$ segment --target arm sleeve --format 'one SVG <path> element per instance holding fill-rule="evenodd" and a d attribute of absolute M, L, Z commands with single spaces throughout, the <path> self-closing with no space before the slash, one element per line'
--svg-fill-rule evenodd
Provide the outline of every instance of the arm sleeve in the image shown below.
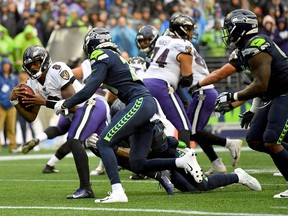
<path fill-rule="evenodd" d="M 92 96 L 103 82 L 106 76 L 107 72 L 107 65 L 104 63 L 98 63 L 92 68 L 92 72 L 84 88 L 71 97 L 65 100 L 65 104 L 63 105 L 67 108 L 70 108 L 87 100 Z"/>

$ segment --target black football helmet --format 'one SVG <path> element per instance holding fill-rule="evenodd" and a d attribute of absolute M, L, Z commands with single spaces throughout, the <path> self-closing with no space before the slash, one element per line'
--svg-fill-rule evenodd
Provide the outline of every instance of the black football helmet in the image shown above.
<path fill-rule="evenodd" d="M 96 49 L 98 49 L 112 46 L 113 45 L 117 45 L 112 43 L 112 38 L 109 31 L 107 29 L 99 27 L 94 27 L 96 28 L 92 28 L 86 35 L 84 41 L 83 48 L 84 52 L 88 57 L 89 58 L 92 52 Z"/>
<path fill-rule="evenodd" d="M 146 64 L 145 60 L 141 57 L 140 56 L 136 56 L 131 58 L 128 60 L 129 65 L 134 68 L 136 72 L 139 70 L 146 71 Z"/>
<path fill-rule="evenodd" d="M 31 79 L 37 79 L 41 77 L 43 73 L 44 72 L 48 70 L 52 63 L 51 57 L 50 56 L 47 50 L 43 47 L 36 45 L 34 45 L 29 47 L 24 51 L 23 58 L 23 64 L 22 66 L 24 69 L 28 74 Z M 35 61 L 40 61 L 41 65 L 39 71 L 30 70 L 30 69 L 29 65 L 34 62 L 37 62 Z"/>
<path fill-rule="evenodd" d="M 241 46 L 242 42 L 247 39 L 255 35 L 257 35 L 258 31 L 258 25 L 257 16 L 252 12 L 248 10 L 242 9 L 238 9 L 233 11 L 228 14 L 227 15 L 224 20 L 224 25 L 222 29 L 222 34 L 223 34 L 222 38 L 225 45 L 229 45 L 231 46 L 235 45 L 237 47 Z"/>
<path fill-rule="evenodd" d="M 176 35 L 178 37 L 184 39 L 189 39 L 188 36 L 187 30 L 192 30 L 193 32 L 196 28 L 197 27 L 195 21 L 189 16 L 180 14 L 180 15 L 173 16 L 170 20 L 169 29 L 169 31 Z"/>
<path fill-rule="evenodd" d="M 147 53 L 154 49 L 155 44 L 157 39 L 158 39 L 159 35 L 159 33 L 157 29 L 153 26 L 149 25 L 145 25 L 141 27 L 137 33 L 136 38 L 136 44 L 138 48 L 141 52 Z M 145 40 L 143 39 L 148 39 L 150 43 L 148 47 L 145 48 L 141 47 L 140 43 L 138 42 L 141 40 Z"/>

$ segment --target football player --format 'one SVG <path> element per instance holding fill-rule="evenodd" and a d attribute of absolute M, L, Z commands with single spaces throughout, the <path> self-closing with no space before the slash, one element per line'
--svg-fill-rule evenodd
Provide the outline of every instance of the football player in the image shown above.
<path fill-rule="evenodd" d="M 153 124 L 149 121 L 157 112 L 157 103 L 133 70 L 130 70 L 129 64 L 120 56 L 111 40 L 111 36 L 108 30 L 104 28 L 96 28 L 90 29 L 85 38 L 83 47 L 85 53 L 90 60 L 92 72 L 84 88 L 68 99 L 62 100 L 55 104 L 54 109 L 56 114 L 62 113 L 90 98 L 102 83 L 123 102 L 125 103 L 126 107 L 112 118 L 110 123 L 100 135 L 97 144 L 97 148 L 99 151 L 112 187 L 112 191 L 110 195 L 102 199 L 95 199 L 96 203 L 128 202 L 128 198 L 125 193 L 119 177 L 117 159 L 112 148 L 119 144 L 122 139 L 129 138 L 131 147 L 130 150 L 130 163 L 133 171 L 141 173 L 180 168 L 185 169 L 200 183 L 202 180 L 202 172 L 196 158 L 195 151 L 192 149 L 181 158 L 173 159 L 159 159 L 147 160 L 147 156 L 150 148 L 150 140 L 153 135 Z"/>
<path fill-rule="evenodd" d="M 158 30 L 153 26 L 149 25 L 144 25 L 138 30 L 135 41 L 138 48 L 141 52 L 145 53 L 146 68 L 148 68 L 150 65 L 151 59 L 153 55 L 153 51 L 155 46 L 155 44 L 159 36 Z"/>
<path fill-rule="evenodd" d="M 70 68 L 64 62 L 58 62 L 52 63 L 51 58 L 47 50 L 40 46 L 30 46 L 25 51 L 23 55 L 23 67 L 30 77 L 26 83 L 33 89 L 36 94 L 24 100 L 28 105 L 33 106 L 32 112 L 27 111 L 17 103 L 17 96 L 22 93 L 19 87 L 14 88 L 12 93 L 10 99 L 16 101 L 15 106 L 17 110 L 26 120 L 30 122 L 34 121 L 38 114 L 41 105 L 51 108 L 53 108 L 57 101 L 71 96 L 82 89 L 83 85 L 75 78 Z M 79 188 L 72 194 L 67 196 L 67 199 L 88 198 L 93 198 L 94 196 L 90 181 L 89 174 L 88 158 L 85 150 L 82 146 L 82 142 L 93 133 L 100 133 L 107 124 L 107 116 L 109 115 L 105 100 L 95 96 L 93 96 L 76 107 L 73 107 L 73 112 L 66 118 L 61 118 L 60 120 L 64 130 L 68 131 L 67 143 L 73 155 L 80 182 Z"/>
<path fill-rule="evenodd" d="M 165 182 L 171 186 L 169 187 L 166 184 L 166 189 L 167 193 L 171 195 L 174 191 L 174 186 L 179 190 L 183 192 L 202 191 L 206 191 L 236 183 L 242 184 L 248 187 L 253 190 L 257 190 L 258 191 L 262 189 L 260 184 L 257 179 L 251 176 L 242 169 L 238 168 L 234 170 L 234 173 L 228 174 L 213 174 L 207 177 L 204 177 L 202 182 L 200 184 L 195 181 L 192 177 L 183 170 L 169 170 L 165 171 L 165 178 L 169 178 L 171 181 Z M 163 120 L 168 121 L 164 117 L 157 119 L 153 120 L 154 126 L 153 138 L 151 141 L 151 149 L 148 155 L 149 158 L 157 158 L 161 157 L 166 158 L 177 158 L 188 149 L 177 149 L 178 141 L 172 136 L 166 136 L 165 131 L 165 124 L 163 124 Z M 132 170 L 129 161 L 129 153 L 130 151 L 129 140 L 123 140 L 120 147 L 115 150 L 117 159 L 120 166 L 128 170 Z M 97 135 L 93 135 L 86 140 L 86 146 L 95 147 L 95 154 L 99 155 L 96 145 L 98 139 Z M 124 108 L 124 107 L 119 100 L 116 100 L 111 107 L 111 113 L 116 113 Z M 158 180 L 159 176 L 164 174 L 154 173 L 143 173 L 146 175 Z"/>
<path fill-rule="evenodd" d="M 216 101 L 216 107 L 223 104 L 229 106 L 235 101 L 245 101 L 259 96 L 266 104 L 258 109 L 251 122 L 246 138 L 249 147 L 255 150 L 269 154 L 276 166 L 282 174 L 286 181 L 288 181 L 288 151 L 284 149 L 281 143 L 287 133 L 288 107 L 288 64 L 287 57 L 281 49 L 266 35 L 258 34 L 258 27 L 257 16 L 252 12 L 248 10 L 239 9 L 231 12 L 224 18 L 223 36 L 223 40 L 226 45 L 237 47 L 237 55 L 242 66 L 248 71 L 247 75 L 252 82 L 244 89 L 234 93 L 228 92 L 221 93 Z M 288 190 L 275 195 L 274 198 L 288 198 Z"/>
<path fill-rule="evenodd" d="M 195 25 L 191 17 L 180 15 L 170 19 L 169 31 L 177 33 L 172 37 L 164 35 L 159 37 L 156 42 L 154 49 L 154 53 L 149 67 L 145 73 L 143 81 L 150 92 L 159 102 L 162 109 L 167 118 L 174 126 L 178 131 L 178 138 L 188 146 L 190 146 L 190 137 L 191 125 L 187 116 L 184 105 L 176 92 L 179 82 L 182 87 L 189 87 L 192 83 L 192 56 L 190 52 L 192 48 L 192 43 L 190 42 L 192 38 L 192 32 L 195 27 Z"/>

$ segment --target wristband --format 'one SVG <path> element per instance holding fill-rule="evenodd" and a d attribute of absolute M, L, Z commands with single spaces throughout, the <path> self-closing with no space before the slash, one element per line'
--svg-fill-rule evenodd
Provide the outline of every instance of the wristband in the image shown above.
<path fill-rule="evenodd" d="M 49 108 L 54 109 L 54 107 L 57 102 L 58 101 L 54 101 L 48 100 L 46 102 L 46 107 Z"/>
<path fill-rule="evenodd" d="M 234 101 L 238 101 L 238 92 L 237 92 L 233 94 L 233 97 Z"/>
<path fill-rule="evenodd" d="M 18 99 L 13 100 L 11 101 L 10 99 L 10 103 L 14 106 L 15 106 L 19 103 Z"/>

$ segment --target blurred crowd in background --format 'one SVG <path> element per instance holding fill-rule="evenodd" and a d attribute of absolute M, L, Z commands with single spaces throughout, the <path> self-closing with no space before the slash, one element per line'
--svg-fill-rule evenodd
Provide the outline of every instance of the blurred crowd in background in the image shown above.
<path fill-rule="evenodd" d="M 83 27 L 83 31 L 87 31 L 86 27 L 104 27 L 110 30 L 114 41 L 119 47 L 121 51 L 127 52 L 130 57 L 140 55 L 135 43 L 135 37 L 138 30 L 141 26 L 149 24 L 155 26 L 161 35 L 168 28 L 170 17 L 178 13 L 183 13 L 189 15 L 196 21 L 198 28 L 198 40 L 195 45 L 201 52 L 204 56 L 222 56 L 227 54 L 221 36 L 221 28 L 225 15 L 230 11 L 239 8 L 250 9 L 258 16 L 259 20 L 260 32 L 269 35 L 283 50 L 287 55 L 288 51 L 288 31 L 287 27 L 288 11 L 288 0 L 180 0 L 99 0 L 95 1 L 79 0 L 60 0 L 56 1 L 38 0 L 0 0 L 1 9 L 0 16 L 0 53 L 1 57 L 9 57 L 18 72 L 21 68 L 21 58 L 25 48 L 31 44 L 41 44 L 45 47 L 47 46 L 50 36 L 54 29 L 73 27 Z"/>
<path fill-rule="evenodd" d="M 136 33 L 142 26 L 147 24 L 155 26 L 159 31 L 160 36 L 169 26 L 169 19 L 173 16 L 179 13 L 189 15 L 194 19 L 198 26 L 197 30 L 198 38 L 194 45 L 203 57 L 228 57 L 230 50 L 227 49 L 222 40 L 221 29 L 225 15 L 231 11 L 238 8 L 249 9 L 258 16 L 260 33 L 266 34 L 273 39 L 286 54 L 288 54 L 288 0 L 99 0 L 95 1 L 79 0 L 0 0 L 1 11 L 0 12 L 0 73 L 0 108 L 4 110 L 15 109 L 12 105 L 7 105 L 7 98 L 10 93 L 7 88 L 3 88 L 7 76 L 3 73 L 4 65 L 9 65 L 10 76 L 14 76 L 15 80 L 11 79 L 9 85 L 13 86 L 20 82 L 24 82 L 23 77 L 28 77 L 23 75 L 22 64 L 22 56 L 26 48 L 32 45 L 42 45 L 46 48 L 51 42 L 51 34 L 58 29 L 75 27 L 86 33 L 90 27 L 106 27 L 111 33 L 113 41 L 118 45 L 121 52 L 126 55 L 126 58 L 142 55 L 137 48 L 135 41 Z M 0 118 L 0 130 L 4 128 L 3 122 Z M 82 45 L 83 38 L 78 39 Z"/>

